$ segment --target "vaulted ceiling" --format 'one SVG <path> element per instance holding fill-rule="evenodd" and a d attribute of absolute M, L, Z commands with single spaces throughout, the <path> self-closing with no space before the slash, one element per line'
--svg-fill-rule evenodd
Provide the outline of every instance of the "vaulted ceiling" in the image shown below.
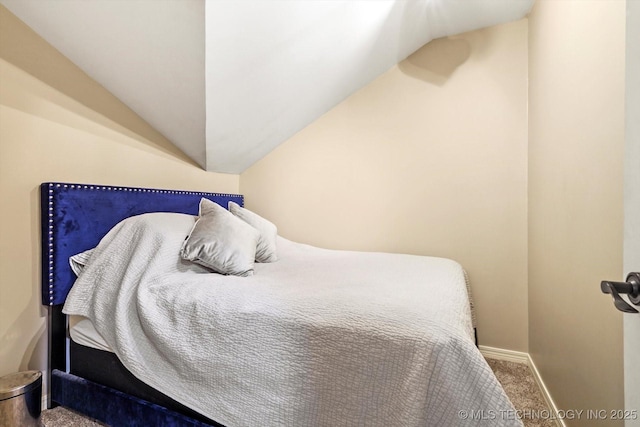
<path fill-rule="evenodd" d="M 280 144 L 356 91 L 433 39 L 523 18 L 535 0 L 0 0 L 7 8 L 204 168 L 215 172 L 241 173 Z"/>

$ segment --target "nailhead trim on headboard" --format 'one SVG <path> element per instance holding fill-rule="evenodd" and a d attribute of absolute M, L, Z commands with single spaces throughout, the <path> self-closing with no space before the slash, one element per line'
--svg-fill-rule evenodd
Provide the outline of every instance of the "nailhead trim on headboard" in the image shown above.
<path fill-rule="evenodd" d="M 54 231 L 53 222 L 53 205 L 54 201 L 53 194 L 53 184 L 49 184 L 48 199 L 49 200 L 48 207 L 48 255 L 49 273 L 48 277 L 49 289 L 49 304 L 53 306 L 53 280 L 54 276 L 53 271 L 53 258 L 54 254 L 53 247 L 53 235 Z"/>
<path fill-rule="evenodd" d="M 73 184 L 49 183 L 50 193 L 52 195 L 54 186 L 57 188 L 62 188 L 75 189 L 113 191 L 146 192 L 154 193 L 177 194 L 206 195 L 212 195 L 226 197 L 231 197 L 240 196 L 236 194 L 224 193 L 198 192 L 196 191 L 178 190 L 152 189 L 132 187 L 121 187 L 107 186 L 93 185 Z"/>

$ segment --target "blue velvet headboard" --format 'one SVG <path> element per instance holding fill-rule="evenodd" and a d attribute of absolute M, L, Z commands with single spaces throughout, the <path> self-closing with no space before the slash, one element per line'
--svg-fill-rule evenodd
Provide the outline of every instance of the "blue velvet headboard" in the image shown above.
<path fill-rule="evenodd" d="M 69 265 L 68 257 L 96 246 L 100 240 L 112 227 L 125 218 L 135 215 L 152 212 L 173 212 L 197 215 L 199 202 L 204 196 L 226 208 L 230 200 L 243 206 L 243 196 L 239 195 L 201 192 L 93 185 L 60 183 L 42 183 L 41 188 L 42 260 L 42 305 L 56 305 L 63 304 L 70 289 L 76 278 Z"/>

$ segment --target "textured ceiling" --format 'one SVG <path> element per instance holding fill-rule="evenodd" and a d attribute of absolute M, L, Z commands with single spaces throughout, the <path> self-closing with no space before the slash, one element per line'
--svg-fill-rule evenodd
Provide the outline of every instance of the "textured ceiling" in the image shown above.
<path fill-rule="evenodd" d="M 432 39 L 519 19 L 529 13 L 533 0 L 163 0 L 0 0 L 12 12 L 207 170 L 239 174 L 314 120 Z"/>

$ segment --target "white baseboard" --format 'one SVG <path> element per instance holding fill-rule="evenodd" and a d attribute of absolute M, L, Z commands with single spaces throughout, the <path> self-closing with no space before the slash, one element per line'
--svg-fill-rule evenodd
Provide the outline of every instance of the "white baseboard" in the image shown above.
<path fill-rule="evenodd" d="M 555 414 L 559 413 L 558 409 L 549 392 L 541 377 L 539 372 L 535 364 L 529 355 L 527 353 L 528 360 L 528 364 L 533 374 L 534 378 L 537 383 L 540 390 L 545 401 L 551 410 Z M 560 427 L 567 427 L 563 419 L 556 417 L 556 424 Z"/>
<path fill-rule="evenodd" d="M 497 348 L 479 345 L 479 349 L 482 355 L 486 358 L 497 360 L 501 360 L 506 361 L 523 364 L 529 364 L 529 356 L 527 353 Z"/>
<path fill-rule="evenodd" d="M 559 414 L 558 409 L 542 379 L 538 370 L 533 361 L 528 353 L 521 352 L 479 345 L 479 349 L 481 353 L 485 358 L 523 364 L 527 364 L 530 368 L 534 378 L 547 405 L 553 414 Z M 554 417 L 555 420 L 558 427 L 566 427 L 566 425 L 562 419 L 558 417 Z"/>

